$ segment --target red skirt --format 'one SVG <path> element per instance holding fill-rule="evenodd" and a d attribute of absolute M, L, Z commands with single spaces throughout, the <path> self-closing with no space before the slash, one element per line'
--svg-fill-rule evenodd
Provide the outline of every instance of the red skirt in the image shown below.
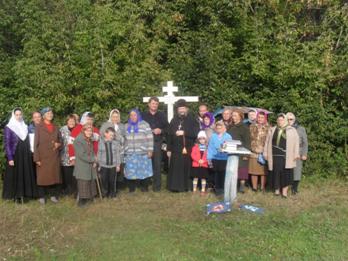
<path fill-rule="evenodd" d="M 238 169 L 238 179 L 243 180 L 247 180 L 248 178 L 248 167 L 241 167 L 239 168 Z"/>

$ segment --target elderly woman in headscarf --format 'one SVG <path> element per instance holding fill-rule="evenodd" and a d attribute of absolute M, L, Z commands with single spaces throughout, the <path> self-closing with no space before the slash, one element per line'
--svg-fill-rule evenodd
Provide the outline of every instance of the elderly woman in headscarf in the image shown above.
<path fill-rule="evenodd" d="M 39 201 L 41 204 L 45 204 L 45 198 L 48 194 L 52 202 L 57 203 L 58 201 L 57 197 L 59 193 L 57 185 L 61 183 L 60 166 L 60 148 L 62 143 L 60 133 L 58 127 L 53 122 L 53 112 L 51 108 L 47 107 L 41 110 L 41 113 L 43 120 L 35 129 L 34 146 L 34 162 L 36 163 L 37 183 L 39 190 Z"/>
<path fill-rule="evenodd" d="M 126 141 L 124 150 L 125 160 L 125 178 L 128 180 L 129 192 L 134 192 L 136 188 L 136 182 L 139 181 L 140 182 L 141 190 L 144 192 L 148 191 L 148 185 L 149 178 L 153 176 L 152 163 L 151 159 L 153 152 L 153 134 L 150 125 L 146 122 L 142 120 L 140 112 L 136 109 L 132 109 L 129 114 L 129 118 L 127 123 L 125 127 L 126 129 Z"/>
<path fill-rule="evenodd" d="M 250 130 L 251 150 L 252 154 L 250 155 L 249 162 L 249 173 L 251 176 L 252 188 L 256 193 L 258 186 L 258 177 L 261 176 L 261 190 L 263 191 L 265 190 L 266 178 L 265 166 L 258 161 L 258 157 L 263 153 L 265 143 L 270 127 L 267 121 L 267 116 L 264 112 L 260 111 L 257 115 L 256 122 L 250 125 Z"/>
<path fill-rule="evenodd" d="M 215 128 L 214 122 L 215 124 L 215 119 L 212 113 L 208 112 L 207 112 L 203 115 L 201 125 L 201 130 L 204 130 L 207 137 L 207 140 L 208 144 L 211 137 L 214 132 L 214 126 Z"/>
<path fill-rule="evenodd" d="M 111 110 L 108 121 L 103 123 L 100 129 L 100 134 L 102 138 L 106 130 L 107 129 L 111 127 L 112 128 L 115 130 L 115 134 L 114 139 L 118 141 L 123 148 L 125 140 L 126 132 L 124 124 L 121 123 L 121 116 L 119 110 L 115 109 Z"/>
<path fill-rule="evenodd" d="M 298 159 L 296 163 L 296 167 L 294 169 L 294 178 L 292 186 L 292 193 L 297 195 L 298 191 L 298 186 L 301 179 L 302 173 L 303 161 L 307 160 L 308 148 L 308 143 L 307 134 L 305 128 L 298 123 L 295 116 L 292 112 L 288 112 L 286 115 L 288 122 L 288 124 L 296 129 L 299 137 L 299 148 L 300 158 Z"/>
<path fill-rule="evenodd" d="M 86 123 L 88 124 L 84 124 L 79 135 L 75 139 L 73 144 L 75 149 L 76 161 L 73 174 L 77 181 L 78 199 L 78 206 L 82 207 L 93 200 L 97 193 L 96 186 L 97 170 L 96 172 L 97 164 L 97 160 L 95 152 L 94 154 L 93 141 L 93 125 Z"/>
<path fill-rule="evenodd" d="M 71 135 L 69 141 L 68 147 L 69 157 L 70 160 L 72 165 L 76 164 L 75 163 L 75 152 L 74 148 L 73 143 L 75 139 L 82 131 L 84 125 L 87 124 L 92 125 L 93 129 L 93 135 L 92 137 L 94 152 L 96 156 L 98 151 L 99 132 L 98 128 L 94 127 L 93 125 L 94 121 L 94 117 L 93 113 L 89 112 L 84 112 L 82 116 L 79 124 L 77 124 L 75 128 L 71 131 Z"/>
<path fill-rule="evenodd" d="M 271 128 L 267 136 L 264 149 L 264 158 L 268 161 L 268 165 L 269 171 L 272 171 L 272 178 L 269 180 L 273 186 L 276 196 L 282 195 L 282 197 L 287 198 L 288 194 L 288 186 L 292 184 L 293 176 L 293 170 L 296 166 L 296 162 L 299 157 L 299 137 L 297 133 L 296 129 L 288 125 L 287 119 L 285 114 L 279 114 L 277 117 L 277 126 Z"/>
<path fill-rule="evenodd" d="M 28 128 L 23 119 L 22 109 L 16 107 L 12 112 L 11 118 L 4 129 L 4 144 L 7 161 L 3 184 L 3 199 L 20 200 L 23 202 L 24 198 L 32 198 L 37 197 L 37 190 L 34 169 L 33 169 L 28 132 Z"/>
<path fill-rule="evenodd" d="M 121 115 L 119 110 L 117 109 L 112 109 L 109 115 L 109 119 L 108 121 L 103 123 L 100 129 L 100 133 L 101 137 L 103 137 L 106 130 L 111 127 L 115 130 L 115 132 L 114 139 L 119 143 L 120 147 L 120 153 L 121 166 L 120 170 L 117 174 L 117 182 L 123 182 L 124 178 L 123 174 L 124 164 L 123 165 L 124 159 L 123 151 L 124 149 L 126 132 L 125 127 L 123 123 L 121 123 Z"/>

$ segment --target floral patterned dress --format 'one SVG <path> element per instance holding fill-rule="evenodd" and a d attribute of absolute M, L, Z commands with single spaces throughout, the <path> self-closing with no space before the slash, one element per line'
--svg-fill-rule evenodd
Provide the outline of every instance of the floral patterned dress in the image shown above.
<path fill-rule="evenodd" d="M 249 162 L 249 173 L 253 175 L 265 175 L 265 167 L 262 165 L 258 163 L 257 158 L 260 153 L 262 153 L 264 148 L 267 135 L 271 127 L 267 124 L 253 124 L 251 125 L 250 126 L 250 132 L 251 148 L 252 154 L 250 155 Z"/>

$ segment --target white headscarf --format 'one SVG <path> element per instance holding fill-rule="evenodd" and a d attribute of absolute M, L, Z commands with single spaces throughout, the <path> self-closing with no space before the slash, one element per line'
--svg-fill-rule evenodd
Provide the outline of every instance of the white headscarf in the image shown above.
<path fill-rule="evenodd" d="M 24 141 L 26 138 L 28 134 L 28 127 L 25 123 L 23 119 L 22 117 L 22 119 L 18 121 L 15 116 L 15 111 L 19 110 L 19 111 L 23 112 L 22 111 L 19 107 L 18 109 L 14 109 L 12 112 L 12 115 L 7 126 L 10 129 L 22 140 Z"/>
<path fill-rule="evenodd" d="M 109 119 L 108 122 L 113 123 L 115 131 L 118 131 L 119 127 L 117 122 L 115 125 L 112 121 L 111 119 L 113 114 L 115 113 L 119 115 L 119 117 L 120 115 L 121 117 L 120 112 L 118 109 L 115 109 L 111 110 L 111 111 L 109 115 Z"/>
<path fill-rule="evenodd" d="M 112 122 L 111 119 L 112 115 L 115 113 L 119 115 L 120 117 L 120 111 L 118 109 L 115 109 L 111 110 L 111 111 L 109 115 L 109 120 L 107 121 Z"/>
<path fill-rule="evenodd" d="M 88 115 L 90 112 L 86 111 L 88 112 L 84 112 L 81 117 L 80 122 L 81 126 L 82 125 L 86 124 Z"/>
<path fill-rule="evenodd" d="M 286 115 L 286 116 L 288 120 L 290 116 L 291 117 L 294 119 L 294 124 L 296 121 L 296 116 L 291 112 L 287 112 Z"/>

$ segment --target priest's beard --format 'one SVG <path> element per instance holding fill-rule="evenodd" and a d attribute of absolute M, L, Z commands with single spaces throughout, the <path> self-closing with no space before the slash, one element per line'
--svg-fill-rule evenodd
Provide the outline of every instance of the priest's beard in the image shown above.
<path fill-rule="evenodd" d="M 183 113 L 179 113 L 178 116 L 181 120 L 182 119 L 186 117 L 188 115 L 186 113 L 182 112 Z"/>

